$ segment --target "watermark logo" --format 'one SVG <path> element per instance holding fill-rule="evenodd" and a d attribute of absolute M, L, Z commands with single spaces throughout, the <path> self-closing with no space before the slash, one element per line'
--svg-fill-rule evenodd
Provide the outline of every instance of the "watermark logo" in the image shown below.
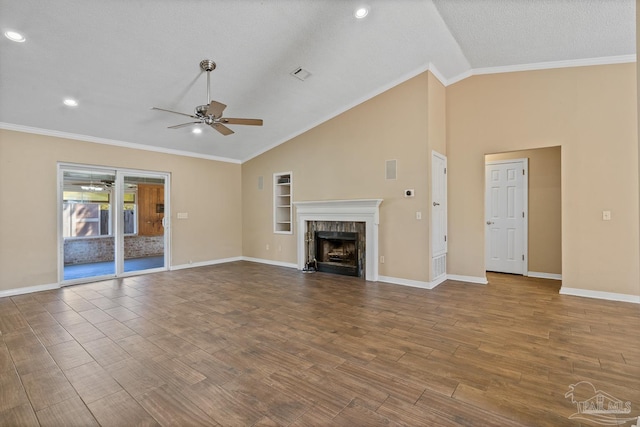
<path fill-rule="evenodd" d="M 569 389 L 565 394 L 565 398 L 570 399 L 572 403 L 576 405 L 577 411 L 568 418 L 572 419 L 583 420 L 604 425 L 620 425 L 637 420 L 637 423 L 630 427 L 640 427 L 640 417 L 627 417 L 631 412 L 631 402 L 621 400 L 604 391 L 596 389 L 591 382 L 583 381 L 569 385 Z"/>

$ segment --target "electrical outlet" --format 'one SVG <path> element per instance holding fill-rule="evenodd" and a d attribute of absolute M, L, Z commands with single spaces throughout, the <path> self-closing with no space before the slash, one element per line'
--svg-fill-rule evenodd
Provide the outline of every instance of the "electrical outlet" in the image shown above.
<path fill-rule="evenodd" d="M 177 215 L 177 219 L 188 219 L 188 213 L 186 212 L 178 212 Z"/>
<path fill-rule="evenodd" d="M 420 211 L 417 211 L 416 214 L 416 220 L 420 220 L 422 219 L 422 215 Z"/>
<path fill-rule="evenodd" d="M 611 220 L 611 211 L 603 211 L 602 214 L 602 220 L 607 221 Z"/>
<path fill-rule="evenodd" d="M 266 250 L 268 251 L 270 248 L 269 244 L 266 244 Z"/>
<path fill-rule="evenodd" d="M 380 263 L 383 264 L 385 263 L 385 258 L 384 256 L 380 256 Z"/>

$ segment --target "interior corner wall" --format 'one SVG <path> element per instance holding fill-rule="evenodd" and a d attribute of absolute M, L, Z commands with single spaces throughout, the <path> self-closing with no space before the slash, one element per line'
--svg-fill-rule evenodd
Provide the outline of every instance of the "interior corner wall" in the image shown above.
<path fill-rule="evenodd" d="M 429 182 L 427 206 L 427 212 L 423 213 L 422 217 L 428 222 L 429 230 L 429 236 L 434 236 L 432 216 L 432 203 L 433 203 L 431 182 L 432 172 L 432 164 L 431 153 L 434 151 L 442 155 L 446 156 L 446 88 L 432 73 L 428 73 L 428 80 L 427 109 L 428 107 L 427 122 L 428 126 L 427 131 L 428 157 L 426 167 L 428 172 Z M 431 242 L 428 242 L 428 260 L 432 260 L 433 257 Z M 432 269 L 430 271 L 430 280 L 434 280 L 437 272 Z M 430 261 L 430 268 L 432 267 L 432 261 Z"/>
<path fill-rule="evenodd" d="M 640 52 L 640 0 L 636 0 L 636 58 L 640 58 L 640 55 L 637 53 Z M 638 126 L 640 126 L 640 67 L 636 67 L 636 78 L 637 114 L 637 118 Z M 638 166 L 640 170 L 640 128 L 638 131 Z M 640 295 L 640 280 L 638 283 L 638 292 Z M 639 192 L 640 190 L 640 173 L 639 175 Z M 640 215 L 637 220 L 640 222 Z M 637 65 L 637 59 L 636 62 Z"/>
<path fill-rule="evenodd" d="M 484 276 L 484 154 L 553 146 L 562 146 L 562 265 L 563 287 L 632 295 L 639 295 L 640 274 L 638 144 L 636 63 L 568 68 L 474 76 L 447 87 L 447 150 L 449 165 L 449 273 L 470 276 Z M 612 211 L 612 221 L 602 221 L 602 210 Z"/>
<path fill-rule="evenodd" d="M 57 163 L 61 162 L 167 172 L 171 174 L 172 259 L 171 266 L 186 265 L 242 256 L 241 195 L 241 166 L 237 164 L 160 153 L 14 131 L 0 130 L 0 199 L 2 206 L 0 213 L 0 291 L 58 283 L 57 216 Z M 177 220 L 175 212 L 187 212 L 190 217 L 185 220 Z"/>
<path fill-rule="evenodd" d="M 527 158 L 528 162 L 528 203 L 528 268 L 529 272 L 557 275 L 562 275 L 561 206 L 561 147 L 550 147 L 530 150 L 524 150 L 485 155 L 485 161 L 494 161 Z"/>
<path fill-rule="evenodd" d="M 433 150 L 443 155 L 446 155 L 446 88 L 433 74 L 428 73 L 428 141 L 429 151 Z M 431 166 L 430 161 L 428 166 Z"/>
<path fill-rule="evenodd" d="M 427 144 L 427 98 L 429 82 L 427 71 L 357 106 L 265 153 L 242 164 L 243 226 L 243 252 L 246 257 L 297 264 L 296 236 L 299 231 L 295 225 L 293 235 L 273 234 L 273 173 L 292 171 L 293 202 L 347 199 L 385 199 L 380 206 L 379 255 L 385 257 L 385 263 L 379 264 L 379 276 L 429 282 L 429 220 L 416 220 L 416 212 L 427 214 L 430 190 L 428 168 L 430 154 Z M 397 180 L 385 180 L 385 160 L 397 159 Z M 415 197 L 404 198 L 404 189 L 415 189 Z M 262 190 L 258 190 L 258 180 L 262 175 L 264 184 Z"/>

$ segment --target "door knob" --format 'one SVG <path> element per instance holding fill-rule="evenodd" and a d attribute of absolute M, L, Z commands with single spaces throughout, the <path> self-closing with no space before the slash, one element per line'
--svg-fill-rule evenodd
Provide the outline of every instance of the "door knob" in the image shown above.
<path fill-rule="evenodd" d="M 495 223 L 491 221 L 487 221 L 486 224 L 488 225 L 492 225 Z"/>
<path fill-rule="evenodd" d="M 433 206 L 435 207 L 441 205 L 437 202 L 433 202 Z"/>

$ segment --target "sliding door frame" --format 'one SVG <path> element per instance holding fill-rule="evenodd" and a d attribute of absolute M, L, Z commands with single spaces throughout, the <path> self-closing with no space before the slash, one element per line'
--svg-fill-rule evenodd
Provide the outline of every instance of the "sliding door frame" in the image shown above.
<path fill-rule="evenodd" d="M 167 172 L 162 172 L 145 170 L 71 163 L 57 162 L 57 242 L 58 264 L 58 283 L 63 286 L 102 280 L 125 277 L 170 270 L 171 250 L 171 214 L 170 200 L 171 174 Z M 115 244 L 114 256 L 115 268 L 115 275 L 96 276 L 78 279 L 64 280 L 64 253 L 63 216 L 62 211 L 63 207 L 64 171 L 94 171 L 114 174 L 116 178 L 115 183 L 114 199 L 111 207 Z M 164 231 L 164 260 L 163 267 L 129 272 L 124 273 L 124 222 L 121 215 L 124 204 L 124 176 L 164 178 L 164 217 L 163 221 Z"/>

